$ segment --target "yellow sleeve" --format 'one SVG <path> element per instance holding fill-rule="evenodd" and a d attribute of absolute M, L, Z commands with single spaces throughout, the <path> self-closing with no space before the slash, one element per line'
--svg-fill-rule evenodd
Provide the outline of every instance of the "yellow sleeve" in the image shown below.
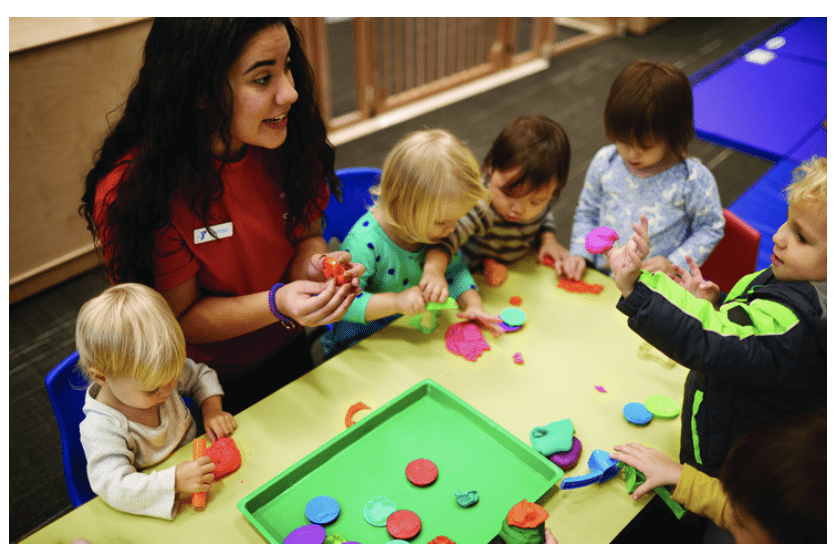
<path fill-rule="evenodd" d="M 719 479 L 711 477 L 685 463 L 681 477 L 671 497 L 691 511 L 707 518 L 724 530 L 730 530 L 727 513 L 729 502 L 723 490 Z"/>

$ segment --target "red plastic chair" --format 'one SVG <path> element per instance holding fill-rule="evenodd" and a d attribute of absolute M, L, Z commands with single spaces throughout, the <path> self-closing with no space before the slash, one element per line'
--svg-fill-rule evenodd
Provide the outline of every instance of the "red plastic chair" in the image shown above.
<path fill-rule="evenodd" d="M 736 215 L 725 208 L 723 212 L 726 221 L 724 237 L 720 241 L 700 269 L 704 279 L 715 282 L 723 292 L 728 293 L 737 281 L 746 275 L 755 272 L 758 256 L 761 236 L 759 232 Z"/>

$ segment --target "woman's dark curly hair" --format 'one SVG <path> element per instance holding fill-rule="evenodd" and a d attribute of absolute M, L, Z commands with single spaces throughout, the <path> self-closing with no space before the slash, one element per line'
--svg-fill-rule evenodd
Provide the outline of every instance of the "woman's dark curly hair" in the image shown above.
<path fill-rule="evenodd" d="M 299 97 L 289 112 L 288 135 L 282 146 L 272 152 L 272 174 L 281 184 L 288 210 L 285 232 L 292 245 L 298 242 L 294 229 L 307 222 L 306 210 L 313 207 L 321 212 L 316 200 L 318 190 L 314 184 L 319 172 L 327 178 L 331 192 L 339 196 L 339 181 L 334 171 L 335 150 L 327 140 L 325 125 L 315 98 L 313 71 L 303 51 L 298 31 L 288 18 L 159 18 L 154 21 L 145 44 L 143 65 L 128 97 L 120 120 L 110 131 L 96 157 L 94 167 L 86 176 L 84 192 L 79 210 L 94 238 L 101 237 L 94 221 L 96 187 L 103 178 L 121 164 L 127 152 L 137 153 L 118 185 L 116 196 L 104 216 L 107 221 L 107 242 L 102 241 L 108 275 L 115 282 L 133 281 L 153 286 L 153 232 L 171 223 L 170 199 L 175 191 L 183 192 L 195 214 L 210 226 L 208 215 L 210 207 L 224 192 L 213 148 L 219 138 L 226 150 L 219 158 L 230 158 L 232 94 L 227 75 L 250 40 L 263 29 L 282 24 L 290 36 L 290 68 Z"/>

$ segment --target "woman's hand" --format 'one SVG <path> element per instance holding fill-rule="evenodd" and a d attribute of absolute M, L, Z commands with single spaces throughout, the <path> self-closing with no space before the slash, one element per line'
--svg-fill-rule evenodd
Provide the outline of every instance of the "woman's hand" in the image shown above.
<path fill-rule="evenodd" d="M 681 286 L 687 290 L 697 298 L 706 299 L 716 307 L 720 294 L 719 286 L 714 282 L 703 279 L 699 266 L 696 263 L 690 256 L 685 256 L 691 273 L 689 273 L 678 265 L 673 265 L 673 274 L 672 278 Z"/>
<path fill-rule="evenodd" d="M 644 474 L 647 480 L 636 489 L 632 495 L 633 500 L 637 500 L 645 494 L 658 487 L 678 484 L 684 467 L 660 451 L 635 443 L 628 444 L 614 446 L 615 452 L 610 453 L 610 457 L 614 460 L 621 461 L 635 468 Z"/>
<path fill-rule="evenodd" d="M 347 283 L 339 287 L 333 278 L 324 283 L 302 280 L 295 281 L 287 284 L 277 291 L 275 295 L 276 306 L 283 315 L 291 318 L 301 325 L 306 326 L 315 326 L 324 325 L 338 321 L 343 318 L 354 297 L 362 291 L 356 285 Z"/>
<path fill-rule="evenodd" d="M 216 466 L 208 456 L 204 456 L 192 461 L 185 461 L 177 465 L 175 469 L 175 493 L 182 492 L 191 493 L 208 491 L 211 487 L 211 483 L 215 480 L 213 472 Z"/>
<path fill-rule="evenodd" d="M 365 271 L 366 267 L 362 264 L 351 262 L 351 256 L 349 252 L 343 251 L 336 251 L 336 252 L 325 254 L 314 254 L 309 259 L 306 271 L 307 279 L 313 281 L 325 282 L 327 279 L 323 272 L 325 258 L 330 256 L 336 259 L 345 269 L 343 276 L 347 284 L 351 284 L 357 287 L 359 279 Z"/>
<path fill-rule="evenodd" d="M 203 401 L 201 408 L 203 418 L 204 428 L 212 443 L 219 438 L 230 436 L 237 427 L 237 424 L 232 414 L 225 412 L 222 408 L 220 395 L 213 395 Z"/>

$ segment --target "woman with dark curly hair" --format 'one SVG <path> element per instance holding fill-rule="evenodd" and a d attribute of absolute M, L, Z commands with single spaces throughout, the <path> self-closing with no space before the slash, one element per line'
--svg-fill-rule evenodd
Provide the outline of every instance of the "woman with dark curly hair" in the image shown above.
<path fill-rule="evenodd" d="M 355 282 L 365 269 L 344 252 L 332 254 L 346 267 L 349 283 L 339 286 L 321 273 L 327 249 L 320 226 L 330 193 L 339 193 L 339 181 L 334 172 L 335 149 L 330 145 L 314 93 L 314 75 L 302 49 L 298 32 L 288 18 L 155 19 L 146 41 L 143 64 L 118 123 L 110 130 L 86 179 L 80 211 L 101 247 L 112 282 L 137 282 L 156 288 L 167 300 L 185 333 L 188 357 L 213 366 L 225 388 L 224 409 L 235 413 L 313 368 L 302 326 L 324 325 L 341 319 L 359 289 Z"/>

